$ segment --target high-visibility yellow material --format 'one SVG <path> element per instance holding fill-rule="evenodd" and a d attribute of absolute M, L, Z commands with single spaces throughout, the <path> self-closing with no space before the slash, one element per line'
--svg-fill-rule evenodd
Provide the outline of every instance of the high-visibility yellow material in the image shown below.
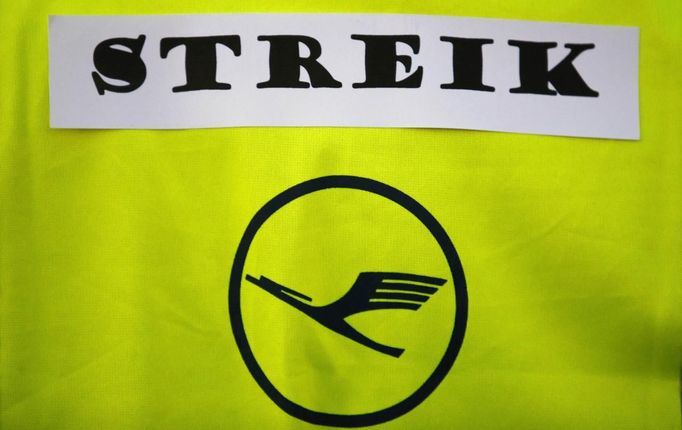
<path fill-rule="evenodd" d="M 330 174 L 369 177 L 403 191 L 427 208 L 448 233 L 458 251 L 467 280 L 469 315 L 464 343 L 452 369 L 432 394 L 412 411 L 375 428 L 398 429 L 679 429 L 682 256 L 682 6 L 680 0 L 539 2 L 535 1 L 260 1 L 238 2 L 41 1 L 0 3 L 0 427 L 4 429 L 307 429 L 316 427 L 286 414 L 256 384 L 240 355 L 229 323 L 228 285 L 237 247 L 251 218 L 268 200 L 293 185 Z M 175 131 L 49 130 L 48 121 L 47 15 L 55 14 L 222 13 L 227 12 L 375 12 L 437 14 L 637 26 L 641 28 L 640 79 L 642 140 L 634 142 L 451 130 L 293 128 L 245 128 Z M 318 375 L 338 376 L 348 353 L 322 328 L 305 332 L 296 328 L 309 322 L 302 313 L 282 322 L 283 306 L 245 283 L 241 301 L 273 316 L 271 321 L 254 321 L 246 309 L 244 319 L 255 349 L 264 348 L 262 366 L 300 402 L 349 413 L 382 406 L 403 394 L 434 359 L 426 352 L 402 369 L 395 360 L 390 374 L 374 373 L 375 381 L 332 381 L 357 388 L 343 396 L 328 392 Z M 282 279 L 301 269 L 309 282 L 342 276 L 340 268 L 353 266 L 348 286 L 360 269 L 351 255 L 368 241 L 351 222 L 324 234 L 348 247 L 325 252 L 310 248 L 303 233 L 324 231 L 325 212 L 312 199 L 308 208 L 294 206 L 280 219 L 289 227 L 271 232 L 280 242 L 305 251 L 305 261 L 289 262 L 255 239 L 247 270 L 259 259 L 272 264 Z M 438 274 L 442 267 L 429 241 L 411 233 L 414 219 L 380 206 L 385 202 L 367 199 L 363 230 L 377 214 L 395 221 L 370 240 L 396 233 L 402 242 L 386 241 L 377 254 L 391 253 L 407 266 L 421 262 Z M 429 343 L 414 326 L 402 325 L 408 344 L 428 350 Z M 391 328 L 357 320 L 357 324 L 390 342 Z M 329 252 L 345 254 L 335 272 L 326 272 Z M 452 308 L 429 316 L 424 321 L 452 321 Z M 360 198 L 349 191 L 336 208 L 343 215 L 346 204 Z M 403 256 L 398 247 L 405 243 L 424 252 Z M 311 370 L 287 362 L 287 358 L 315 363 Z M 273 355 L 267 357 L 267 335 L 274 337 Z M 379 356 L 366 349 L 368 367 Z M 423 308 L 440 301 L 440 291 Z"/>

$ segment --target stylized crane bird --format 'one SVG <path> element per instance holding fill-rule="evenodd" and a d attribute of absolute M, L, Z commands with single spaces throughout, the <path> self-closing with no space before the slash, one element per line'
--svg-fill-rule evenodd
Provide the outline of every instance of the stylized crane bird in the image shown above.
<path fill-rule="evenodd" d="M 418 310 L 447 280 L 438 278 L 404 273 L 388 272 L 361 272 L 348 292 L 335 302 L 322 306 L 314 306 L 305 302 L 312 302 L 312 298 L 277 283 L 264 276 L 258 279 L 250 275 L 246 274 L 246 280 L 256 285 L 309 316 L 324 326 L 365 346 L 394 357 L 399 357 L 405 350 L 381 344 L 363 335 L 345 321 L 347 317 L 362 312 L 386 309 L 393 309 Z"/>

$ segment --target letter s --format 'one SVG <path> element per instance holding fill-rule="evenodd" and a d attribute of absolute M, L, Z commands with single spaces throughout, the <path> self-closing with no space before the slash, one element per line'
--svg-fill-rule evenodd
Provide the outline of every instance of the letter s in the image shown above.
<path fill-rule="evenodd" d="M 127 38 L 114 38 L 106 40 L 98 44 L 93 53 L 93 60 L 95 67 L 99 73 L 92 71 L 92 77 L 99 94 L 103 96 L 106 91 L 125 93 L 134 91 L 144 83 L 146 76 L 146 67 L 140 56 L 146 37 L 140 34 L 137 39 Z M 116 85 L 104 81 L 100 73 L 108 78 L 128 82 L 124 85 Z"/>

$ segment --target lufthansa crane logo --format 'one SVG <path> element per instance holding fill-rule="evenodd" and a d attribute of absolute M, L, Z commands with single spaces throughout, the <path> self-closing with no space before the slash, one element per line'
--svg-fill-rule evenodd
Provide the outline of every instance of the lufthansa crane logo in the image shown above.
<path fill-rule="evenodd" d="M 422 303 L 427 301 L 430 295 L 438 290 L 433 286 L 441 286 L 447 281 L 443 279 L 400 273 L 374 273 L 364 272 L 359 274 L 357 280 L 346 294 L 334 302 L 323 306 L 313 306 L 306 303 L 313 301 L 310 297 L 281 285 L 263 276 L 259 280 L 247 274 L 246 280 L 260 287 L 306 314 L 322 325 L 365 346 L 394 357 L 400 357 L 404 349 L 388 346 L 377 342 L 365 336 L 356 330 L 344 319 L 358 313 L 372 310 L 395 309 L 416 310 L 420 308 Z"/>
<path fill-rule="evenodd" d="M 328 176 L 307 181 L 289 188 L 265 204 L 251 220 L 239 244 L 230 278 L 229 307 L 232 328 L 240 353 L 253 378 L 274 403 L 290 415 L 310 423 L 342 427 L 360 427 L 386 422 L 406 414 L 426 399 L 446 377 L 458 354 L 463 341 L 467 317 L 467 295 L 463 270 L 454 246 L 441 224 L 418 202 L 398 189 L 374 180 L 351 176 Z"/>

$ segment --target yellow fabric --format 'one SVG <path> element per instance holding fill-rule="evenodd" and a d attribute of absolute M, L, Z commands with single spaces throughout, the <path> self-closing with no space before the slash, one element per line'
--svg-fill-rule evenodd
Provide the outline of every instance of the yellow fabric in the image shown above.
<path fill-rule="evenodd" d="M 1 292 L 0 425 L 2 429 L 225 429 L 314 428 L 280 410 L 255 383 L 237 350 L 228 315 L 228 282 L 237 246 L 251 217 L 273 196 L 302 181 L 326 175 L 355 175 L 375 179 L 402 190 L 428 208 L 452 238 L 463 264 L 469 295 L 469 319 L 463 347 L 451 371 L 431 396 L 410 413 L 376 427 L 390 429 L 680 429 L 680 309 L 681 263 L 682 9 L 681 1 L 576 1 L 543 3 L 534 1 L 298 1 L 206 2 L 64 1 L 1 2 L 0 7 L 0 281 Z M 172 131 L 50 130 L 48 117 L 47 14 L 100 14 L 276 12 L 380 12 L 437 14 L 637 26 L 641 28 L 640 79 L 642 140 L 634 142 L 450 130 L 291 128 L 248 128 Z M 322 390 L 301 370 L 305 399 L 327 409 L 344 400 Z M 336 350 L 329 345 L 300 353 L 333 375 Z M 325 255 L 308 254 L 313 280 Z M 287 341 L 288 322 L 275 321 L 272 331 Z M 351 229 L 346 239 L 349 252 L 363 246 Z M 295 228 L 288 231 L 293 246 L 305 247 Z M 410 369 L 394 383 L 409 385 Z M 361 403 L 377 400 L 360 389 Z M 269 365 L 281 371 L 287 363 L 274 362 Z M 379 394 L 391 395 L 390 383 Z"/>

